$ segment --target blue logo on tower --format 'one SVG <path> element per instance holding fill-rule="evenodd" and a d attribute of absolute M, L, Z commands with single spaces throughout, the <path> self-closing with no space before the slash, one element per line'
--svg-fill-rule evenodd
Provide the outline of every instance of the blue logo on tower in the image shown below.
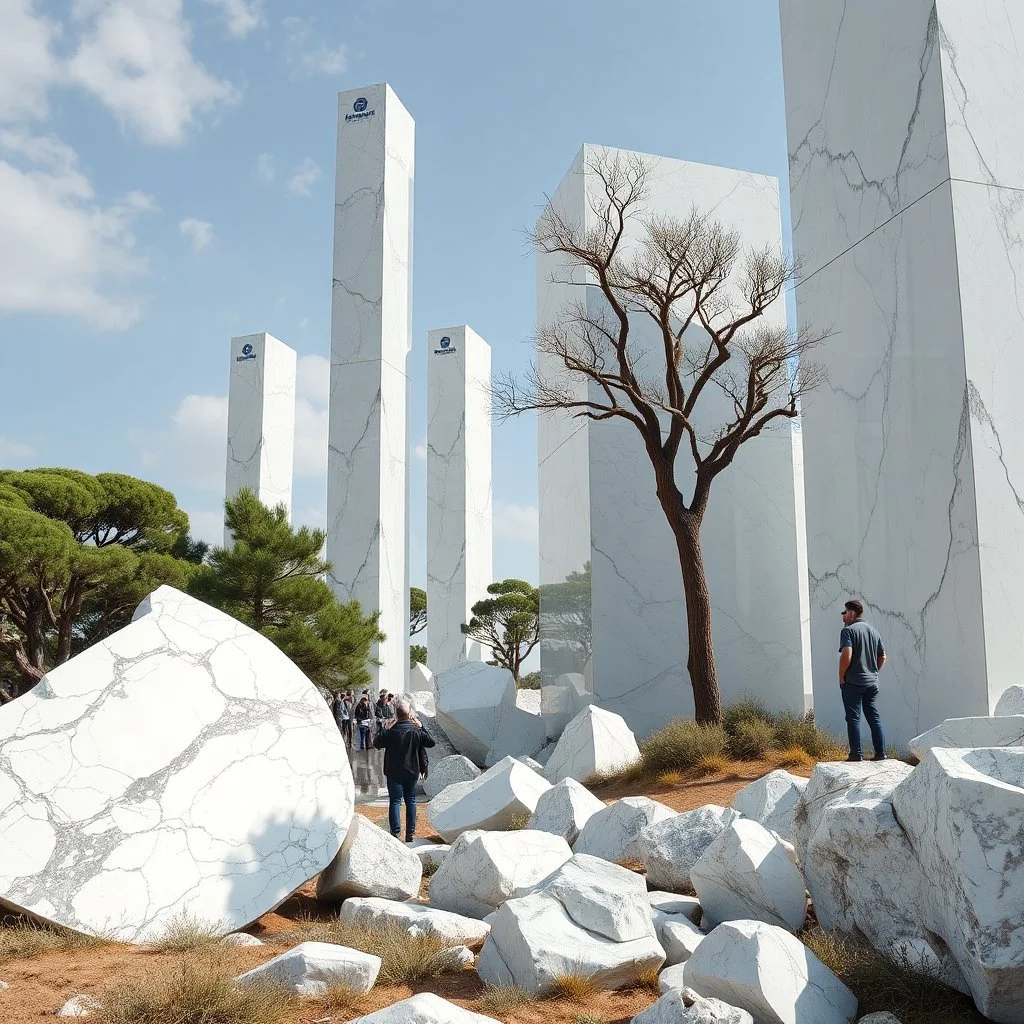
<path fill-rule="evenodd" d="M 241 350 L 242 354 L 236 357 L 237 362 L 252 360 L 256 360 L 256 354 L 254 351 L 254 347 L 250 342 L 243 345 Z"/>
<path fill-rule="evenodd" d="M 345 122 L 364 120 L 375 116 L 375 109 L 368 109 L 368 101 L 366 97 L 358 97 L 354 102 L 352 107 L 353 112 L 345 115 Z"/>
<path fill-rule="evenodd" d="M 439 348 L 433 350 L 435 355 L 454 354 L 457 350 L 451 346 L 451 336 L 441 336 L 439 343 Z"/>

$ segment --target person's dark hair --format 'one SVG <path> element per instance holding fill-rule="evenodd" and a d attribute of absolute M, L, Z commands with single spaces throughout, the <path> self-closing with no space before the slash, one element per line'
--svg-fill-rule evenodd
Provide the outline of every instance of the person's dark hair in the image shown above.
<path fill-rule="evenodd" d="M 862 603 L 858 600 L 854 599 L 846 601 L 844 607 L 848 610 L 853 611 L 858 617 L 863 615 L 864 608 Z"/>

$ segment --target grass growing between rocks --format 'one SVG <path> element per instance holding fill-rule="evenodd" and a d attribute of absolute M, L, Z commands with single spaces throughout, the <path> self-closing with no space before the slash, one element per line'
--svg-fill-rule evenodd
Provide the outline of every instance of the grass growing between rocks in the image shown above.
<path fill-rule="evenodd" d="M 558 976 L 554 979 L 550 994 L 551 998 L 562 998 L 574 1003 L 585 1003 L 597 990 L 597 986 L 591 977 L 582 973 L 574 972 Z"/>
<path fill-rule="evenodd" d="M 661 995 L 659 984 L 659 970 L 650 970 L 644 972 L 637 976 L 635 983 L 635 987 L 653 993 L 656 997 Z"/>
<path fill-rule="evenodd" d="M 46 952 L 83 950 L 107 944 L 112 940 L 82 934 L 62 928 L 49 927 L 27 920 L 15 919 L 0 927 L 0 963 L 33 957 Z"/>
<path fill-rule="evenodd" d="M 947 986 L 922 970 L 907 958 L 889 958 L 861 939 L 815 928 L 801 935 L 803 941 L 819 959 L 851 989 L 859 999 L 858 1018 L 876 1012 L 887 1011 L 893 1014 L 904 1024 L 985 1024 L 987 1019 L 978 1012 L 971 998 Z"/>
<path fill-rule="evenodd" d="M 219 941 L 223 934 L 223 929 L 216 925 L 187 916 L 184 916 L 170 922 L 160 938 L 148 943 L 148 947 L 155 952 L 185 952 L 201 949 Z"/>
<path fill-rule="evenodd" d="M 488 985 L 480 1000 L 480 1009 L 483 1014 L 503 1017 L 518 1008 L 534 1001 L 533 997 L 521 986 L 511 985 Z"/>

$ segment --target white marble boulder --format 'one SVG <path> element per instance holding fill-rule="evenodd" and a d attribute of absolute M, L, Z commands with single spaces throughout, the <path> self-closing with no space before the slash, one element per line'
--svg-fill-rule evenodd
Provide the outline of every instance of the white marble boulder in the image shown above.
<path fill-rule="evenodd" d="M 187 916 L 230 932 L 252 923 L 329 864 L 341 845 L 353 813 L 354 789 L 346 749 L 328 708 L 313 684 L 270 641 L 229 616 L 166 586 L 142 602 L 131 624 L 48 673 L 32 691 L 0 710 L 0 901 L 33 917 L 80 932 L 142 943 L 161 937 L 171 923 Z"/>
<path fill-rule="evenodd" d="M 1024 750 L 1012 746 L 970 750 L 933 748 L 892 795 L 893 809 L 919 859 L 928 884 L 919 912 L 924 926 L 941 938 L 955 957 L 980 1012 L 996 1022 L 1024 1021 L 1024 858 L 1020 849 L 1024 832 Z"/>
<path fill-rule="evenodd" d="M 741 814 L 759 823 L 788 841 L 791 841 L 793 821 L 802 794 L 807 785 L 807 779 L 781 769 L 771 772 L 740 790 L 733 799 L 733 808 Z"/>
<path fill-rule="evenodd" d="M 908 745 L 912 754 L 920 760 L 933 747 L 958 748 L 1012 747 L 1024 745 L 1024 714 L 989 717 L 985 716 L 947 719 L 932 729 L 910 740 Z"/>
<path fill-rule="evenodd" d="M 541 713 L 541 691 L 538 689 L 517 689 L 516 694 L 516 706 L 520 709 L 528 713 L 539 716 Z"/>
<path fill-rule="evenodd" d="M 441 844 L 421 839 L 409 844 L 409 848 L 420 860 L 425 875 L 432 873 L 438 869 L 444 857 L 451 848 L 449 844 Z"/>
<path fill-rule="evenodd" d="M 1024 684 L 1014 684 L 1007 688 L 997 701 L 994 711 L 995 716 L 1024 715 Z"/>
<path fill-rule="evenodd" d="M 528 825 L 530 829 L 548 832 L 561 836 L 572 846 L 589 819 L 596 813 L 604 809 L 606 804 L 574 779 L 566 777 L 541 795 Z"/>
<path fill-rule="evenodd" d="M 545 767 L 546 777 L 553 783 L 565 778 L 573 778 L 580 782 L 595 774 L 614 772 L 638 760 L 640 755 L 635 737 L 622 716 L 590 704 L 579 712 L 565 727 Z"/>
<path fill-rule="evenodd" d="M 361 994 L 369 992 L 375 983 L 382 963 L 378 956 L 340 945 L 320 942 L 304 942 L 238 977 L 235 981 L 242 986 L 263 982 L 281 986 L 302 997 L 320 997 L 330 986 L 342 986 Z"/>
<path fill-rule="evenodd" d="M 501 1024 L 494 1019 L 465 1009 L 432 993 L 425 992 L 400 1001 L 364 1016 L 355 1019 L 349 1024 Z"/>
<path fill-rule="evenodd" d="M 546 682 L 542 685 L 541 694 L 542 715 L 547 725 L 547 736 L 554 741 L 558 739 L 568 723 L 586 707 L 594 701 L 592 687 L 588 684 L 586 675 L 581 673 L 567 673 L 558 676 L 551 682 Z"/>
<path fill-rule="evenodd" d="M 725 921 L 738 920 L 756 920 L 797 931 L 804 925 L 807 907 L 803 876 L 777 838 L 756 821 L 739 818 L 729 824 L 711 843 L 690 870 L 690 877 L 703 911 L 702 926 L 709 929 Z"/>
<path fill-rule="evenodd" d="M 422 863 L 413 851 L 398 839 L 362 815 L 356 813 L 353 817 L 348 833 L 336 858 L 318 877 L 316 889 L 317 898 L 327 901 L 339 901 L 351 896 L 373 896 L 391 900 L 407 900 L 418 894 L 422 877 Z"/>
<path fill-rule="evenodd" d="M 491 766 L 506 756 L 535 755 L 546 743 L 546 729 L 542 717 L 517 708 L 515 682 L 509 670 L 474 661 L 465 661 L 435 676 L 434 681 L 437 691 L 437 722 L 458 750 L 479 766 Z"/>
<path fill-rule="evenodd" d="M 472 781 L 482 774 L 481 770 L 468 758 L 460 754 L 445 757 L 430 765 L 428 776 L 423 783 L 425 795 L 431 800 L 447 787 L 456 783 Z"/>
<path fill-rule="evenodd" d="M 685 963 L 696 950 L 706 933 L 686 918 L 665 921 L 660 928 L 656 928 L 658 938 L 665 950 L 667 964 L 672 965 Z"/>
<path fill-rule="evenodd" d="M 642 831 L 651 825 L 676 817 L 677 813 L 665 805 L 646 797 L 627 797 L 614 802 L 590 817 L 581 831 L 573 847 L 575 852 L 587 854 L 615 862 L 634 856 L 626 851 Z"/>
<path fill-rule="evenodd" d="M 518 893 L 527 892 L 554 872 L 573 855 L 564 839 L 546 833 L 523 830 L 511 832 L 468 832 L 458 838 L 429 883 L 430 906 L 471 917 L 483 918 Z"/>
<path fill-rule="evenodd" d="M 654 890 L 647 893 L 652 920 L 659 940 L 668 953 L 666 943 L 665 928 L 667 924 L 674 923 L 698 925 L 701 919 L 701 908 L 698 900 L 694 897 Z"/>
<path fill-rule="evenodd" d="M 707 998 L 716 998 L 749 1012 L 758 1024 L 849 1024 L 856 1019 L 857 998 L 805 945 L 784 929 L 756 921 L 736 921 L 720 925 L 707 935 L 683 968 L 686 986 Z"/>
<path fill-rule="evenodd" d="M 436 719 L 436 702 L 434 694 L 427 691 L 417 690 L 403 695 L 405 699 L 409 702 L 413 711 L 416 715 L 432 719 Z"/>
<path fill-rule="evenodd" d="M 425 664 L 417 662 L 409 670 L 406 696 L 417 693 L 429 694 L 432 699 L 436 699 L 436 687 L 433 673 Z"/>
<path fill-rule="evenodd" d="M 451 945 L 475 946 L 483 942 L 490 930 L 489 926 L 483 921 L 413 902 L 400 902 L 372 897 L 352 897 L 343 902 L 339 915 L 340 922 L 368 929 L 392 926 L 415 936 L 427 935 L 436 937 Z"/>
<path fill-rule="evenodd" d="M 542 794 L 552 787 L 546 780 L 509 755 L 475 779 L 448 786 L 430 802 L 430 821 L 446 842 L 452 842 L 465 830 L 500 830 L 509 828 L 519 817 L 532 815 Z"/>
<path fill-rule="evenodd" d="M 478 959 L 477 970 L 482 980 L 489 984 L 518 985 L 535 997 L 549 992 L 558 977 L 568 974 L 586 975 L 598 989 L 612 989 L 628 984 L 641 974 L 660 968 L 664 960 L 664 951 L 652 933 L 629 941 L 616 941 L 579 925 L 553 893 L 542 891 L 507 901 L 490 917 L 491 931 Z"/>
<path fill-rule="evenodd" d="M 754 1024 L 754 1018 L 747 1012 L 717 999 L 705 999 L 691 990 L 670 989 L 655 1003 L 633 1018 L 631 1024 Z"/>
<path fill-rule="evenodd" d="M 89 1017 L 99 1014 L 103 1009 L 102 1003 L 94 997 L 88 994 L 78 994 L 68 999 L 56 1012 L 57 1017 Z"/>
<path fill-rule="evenodd" d="M 673 990 L 686 990 L 686 984 L 684 976 L 685 972 L 685 963 L 674 965 L 668 965 L 659 973 L 658 982 L 659 991 L 663 994 Z"/>
<path fill-rule="evenodd" d="M 624 857 L 641 862 L 646 869 L 648 884 L 657 889 L 682 892 L 692 887 L 690 873 L 693 866 L 716 837 L 740 816 L 734 809 L 708 804 L 683 813 L 656 819 L 636 833 L 625 849 Z"/>

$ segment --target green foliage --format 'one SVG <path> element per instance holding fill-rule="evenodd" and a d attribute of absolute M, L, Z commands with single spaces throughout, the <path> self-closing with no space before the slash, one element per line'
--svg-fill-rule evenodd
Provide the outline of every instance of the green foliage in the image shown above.
<path fill-rule="evenodd" d="M 542 687 L 542 674 L 539 670 L 525 674 L 518 680 L 518 689 L 540 690 Z"/>
<path fill-rule="evenodd" d="M 6 688 L 11 697 L 77 652 L 127 624 L 137 603 L 162 583 L 184 588 L 196 567 L 176 553 L 195 543 L 188 540 L 188 519 L 171 493 L 156 485 L 121 474 L 105 473 L 94 476 L 73 469 L 41 469 L 0 472 L 0 670 L 17 679 Z"/>
<path fill-rule="evenodd" d="M 410 668 L 414 667 L 417 663 L 427 665 L 428 650 L 426 646 L 418 644 L 410 644 Z"/>
<path fill-rule="evenodd" d="M 739 721 L 729 736 L 728 743 L 730 753 L 739 760 L 761 760 L 775 746 L 775 729 L 771 722 L 756 718 Z"/>
<path fill-rule="evenodd" d="M 775 733 L 775 747 L 783 750 L 795 747 L 802 749 L 813 758 L 818 759 L 827 757 L 845 749 L 845 741 L 815 724 L 812 716 L 799 716 L 791 712 L 783 712 L 776 716 L 774 725 Z"/>
<path fill-rule="evenodd" d="M 409 636 L 415 635 L 424 629 L 427 624 L 427 594 L 422 588 L 410 587 L 410 617 Z"/>
<path fill-rule="evenodd" d="M 677 719 L 639 743 L 644 774 L 656 775 L 668 771 L 690 772 L 705 758 L 722 755 L 726 752 L 728 738 L 722 726 L 702 726 L 691 720 Z"/>
<path fill-rule="evenodd" d="M 364 615 L 358 602 L 338 603 L 324 578 L 330 567 L 320 554 L 326 538 L 323 531 L 291 527 L 284 505 L 269 509 L 247 488 L 225 503 L 226 523 L 235 540 L 231 547 L 215 547 L 191 581 L 190 590 L 195 596 L 228 613 L 272 640 L 312 681 L 333 691 L 366 687 L 372 681 L 368 668 L 372 646 L 385 638 L 378 628 L 379 612 Z"/>
<path fill-rule="evenodd" d="M 775 717 L 760 699 L 747 696 L 725 707 L 723 711 L 722 720 L 723 727 L 729 735 L 733 735 L 741 723 L 753 721 L 771 724 L 775 723 Z"/>
<path fill-rule="evenodd" d="M 539 641 L 539 590 L 525 581 L 514 579 L 489 584 L 486 591 L 493 596 L 473 604 L 470 622 L 461 626 L 462 632 L 491 650 L 494 664 L 507 668 L 518 682 L 522 663 Z"/>

